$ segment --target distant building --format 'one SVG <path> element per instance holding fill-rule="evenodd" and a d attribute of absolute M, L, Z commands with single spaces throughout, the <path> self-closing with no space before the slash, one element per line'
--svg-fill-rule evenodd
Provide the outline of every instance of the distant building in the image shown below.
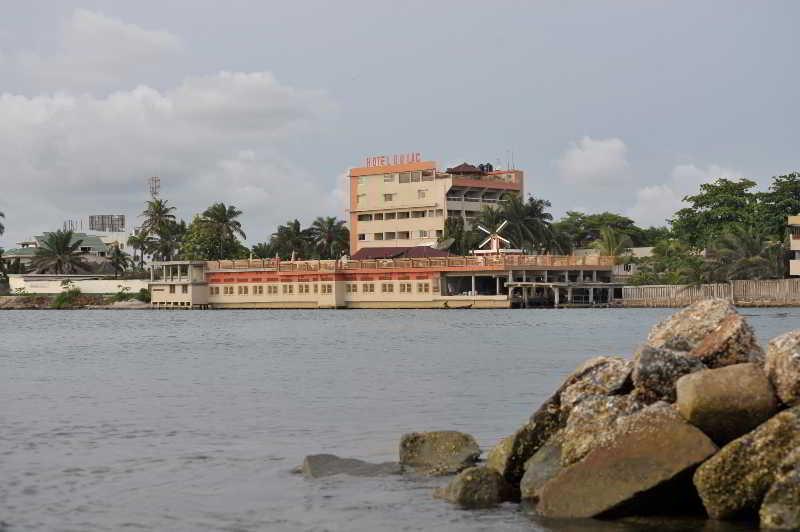
<path fill-rule="evenodd" d="M 88 262 L 94 264 L 99 264 L 107 262 L 105 258 L 109 252 L 109 246 L 102 241 L 100 237 L 83 233 L 73 233 L 71 245 L 80 240 L 81 243 L 77 253 L 86 257 Z M 3 259 L 8 262 L 18 259 L 23 266 L 29 266 L 37 251 L 48 233 L 36 236 L 29 240 L 17 243 L 19 247 L 5 250 L 3 254 Z"/>
<path fill-rule="evenodd" d="M 523 194 L 523 172 L 519 170 L 495 170 L 489 163 L 476 166 L 465 163 L 441 172 L 434 161 L 422 161 L 418 153 L 392 157 L 369 157 L 364 167 L 353 168 L 350 172 L 350 212 L 351 254 L 368 247 L 406 247 L 434 245 L 443 235 L 446 217 L 462 217 L 468 228 L 484 206 L 497 206 L 505 193 Z"/>
<path fill-rule="evenodd" d="M 636 262 L 623 260 L 622 263 L 614 265 L 612 273 L 615 281 L 620 282 L 627 282 L 632 276 L 638 272 L 638 265 Z M 633 247 L 628 249 L 625 254 L 625 257 L 630 257 L 636 259 L 647 258 L 653 256 L 653 246 L 647 246 L 645 247 Z M 600 254 L 598 250 L 594 248 L 579 248 L 574 250 L 573 254 L 577 256 L 599 256 Z"/>
<path fill-rule="evenodd" d="M 792 254 L 792 258 L 789 264 L 789 274 L 792 276 L 800 276 L 800 215 L 796 215 L 794 216 L 789 216 L 787 221 L 789 232 L 790 246 L 789 248 Z"/>

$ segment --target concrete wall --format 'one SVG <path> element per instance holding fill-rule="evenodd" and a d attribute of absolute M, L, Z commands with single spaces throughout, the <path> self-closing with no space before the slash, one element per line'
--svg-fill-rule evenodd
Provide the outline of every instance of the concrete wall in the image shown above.
<path fill-rule="evenodd" d="M 106 279 L 78 280 L 72 282 L 76 287 L 80 289 L 82 293 L 91 294 L 111 294 L 119 292 L 122 286 L 130 288 L 130 293 L 137 293 L 143 288 L 148 289 L 148 280 L 125 280 L 124 279 Z M 12 294 L 20 287 L 29 293 L 44 294 L 57 294 L 63 291 L 61 280 L 54 280 L 50 279 L 46 280 L 32 279 L 28 276 L 11 274 L 9 277 L 10 290 Z"/>
<path fill-rule="evenodd" d="M 697 286 L 677 285 L 624 286 L 622 304 L 629 307 L 678 307 L 688 305 L 700 300 L 715 297 L 727 299 L 740 306 L 800 306 L 800 279 L 781 279 L 777 280 L 740 280 L 727 283 L 710 284 Z"/>

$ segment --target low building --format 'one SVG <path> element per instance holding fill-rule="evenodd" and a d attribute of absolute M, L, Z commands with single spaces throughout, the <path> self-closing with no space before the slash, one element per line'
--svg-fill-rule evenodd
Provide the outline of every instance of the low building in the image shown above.
<path fill-rule="evenodd" d="M 107 262 L 106 260 L 101 260 L 109 254 L 109 247 L 99 236 L 82 233 L 73 233 L 70 244 L 74 244 L 79 241 L 82 241 L 76 253 L 85 257 L 89 263 L 97 265 Z M 8 262 L 18 259 L 23 266 L 29 266 L 34 258 L 37 249 L 41 246 L 48 233 L 35 236 L 30 240 L 19 242 L 18 247 L 4 250 L 3 255 L 3 259 Z"/>
<path fill-rule="evenodd" d="M 632 259 L 639 259 L 653 257 L 653 246 L 646 246 L 644 247 L 636 247 L 628 248 L 625 254 L 620 258 L 619 263 L 614 265 L 613 272 L 613 277 L 616 282 L 627 283 L 639 270 L 637 261 Z M 600 255 L 600 252 L 594 248 L 579 248 L 574 250 L 574 254 L 578 256 L 585 256 Z"/>
<path fill-rule="evenodd" d="M 790 276 L 800 276 L 800 215 L 789 216 L 787 222 L 789 231 L 789 247 L 792 257 L 789 262 L 789 272 Z"/>
<path fill-rule="evenodd" d="M 151 305 L 158 308 L 508 308 L 514 306 L 605 305 L 613 302 L 621 293 L 621 286 L 614 283 L 612 277 L 613 257 L 499 254 L 495 255 L 351 260 L 284 261 L 277 259 L 250 259 L 230 261 L 176 261 L 151 264 Z"/>

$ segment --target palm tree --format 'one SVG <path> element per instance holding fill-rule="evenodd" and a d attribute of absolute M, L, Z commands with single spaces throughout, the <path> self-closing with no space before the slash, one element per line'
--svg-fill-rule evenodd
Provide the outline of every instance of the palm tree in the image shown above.
<path fill-rule="evenodd" d="M 276 254 L 276 251 L 272 244 L 267 242 L 264 242 L 253 245 L 251 249 L 253 255 L 258 258 L 265 259 L 274 258 Z"/>
<path fill-rule="evenodd" d="M 150 244 L 150 240 L 146 232 L 140 229 L 140 230 L 129 236 L 127 240 L 127 245 L 131 246 L 134 250 L 134 262 L 136 258 L 136 251 L 139 251 L 139 261 L 140 269 L 144 270 L 144 255 Z"/>
<path fill-rule="evenodd" d="M 45 234 L 32 260 L 32 265 L 35 272 L 40 273 L 70 274 L 88 270 L 88 266 L 79 254 L 77 253 L 83 241 L 79 239 L 73 242 L 73 231 L 59 230 Z"/>
<path fill-rule="evenodd" d="M 550 206 L 550 202 L 530 196 L 527 202 L 523 201 L 519 195 L 514 194 L 507 197 L 503 203 L 502 212 L 503 216 L 509 223 L 508 228 L 504 234 L 517 246 L 530 251 L 539 250 L 546 247 L 547 242 L 551 240 L 550 222 L 552 221 L 552 215 L 546 212 L 546 208 Z"/>
<path fill-rule="evenodd" d="M 601 255 L 614 257 L 616 263 L 621 263 L 621 256 L 625 254 L 632 246 L 632 241 L 628 235 L 616 230 L 610 226 L 606 226 L 600 230 L 600 238 L 593 243 L 593 247 L 599 251 Z"/>
<path fill-rule="evenodd" d="M 117 278 L 119 273 L 124 272 L 129 267 L 133 266 L 134 262 L 128 254 L 120 249 L 119 245 L 114 245 L 109 258 L 110 263 L 114 270 L 115 278 Z"/>
<path fill-rule="evenodd" d="M 475 226 L 480 225 L 490 231 L 494 231 L 505 219 L 504 214 L 501 207 L 493 207 L 488 205 L 483 207 L 483 208 L 478 215 L 475 221 Z"/>
<path fill-rule="evenodd" d="M 296 219 L 288 221 L 285 225 L 278 226 L 277 231 L 272 235 L 271 242 L 277 253 L 283 258 L 287 258 L 291 257 L 293 253 L 302 256 L 308 245 L 308 233 L 302 229 L 299 221 Z"/>
<path fill-rule="evenodd" d="M 326 259 L 335 259 L 348 252 L 349 248 L 349 231 L 345 226 L 345 221 L 336 219 L 335 217 L 317 217 L 308 230 L 308 235 L 312 243 L 316 248 L 321 258 Z"/>
<path fill-rule="evenodd" d="M 145 233 L 160 236 L 160 234 L 168 224 L 170 222 L 175 222 L 176 219 L 174 214 L 175 208 L 167 205 L 168 201 L 156 198 L 146 202 L 146 208 L 140 216 L 145 219 L 140 229 Z"/>
<path fill-rule="evenodd" d="M 227 206 L 222 202 L 214 204 L 204 211 L 199 219 L 201 225 L 211 230 L 218 241 L 218 259 L 223 259 L 223 244 L 227 241 L 231 241 L 236 240 L 237 235 L 246 240 L 246 236 L 242 228 L 241 223 L 236 219 L 243 213 L 232 205 Z"/>
<path fill-rule="evenodd" d="M 763 233 L 757 229 L 740 225 L 732 225 L 709 249 L 709 256 L 713 262 L 715 275 L 720 279 L 728 280 L 751 279 L 755 280 L 781 278 L 784 276 L 783 244 L 769 241 Z"/>

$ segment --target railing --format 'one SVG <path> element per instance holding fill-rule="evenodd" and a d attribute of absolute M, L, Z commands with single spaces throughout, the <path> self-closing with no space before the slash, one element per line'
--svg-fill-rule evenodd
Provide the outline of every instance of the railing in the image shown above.
<path fill-rule="evenodd" d="M 614 264 L 614 257 L 593 255 L 587 256 L 525 255 L 482 255 L 480 256 L 462 256 L 419 258 L 380 259 L 364 260 L 328 260 L 288 261 L 277 259 L 249 259 L 205 262 L 208 270 L 266 269 L 283 272 L 322 271 L 331 272 L 339 270 L 396 269 L 428 268 L 439 269 L 470 267 L 485 267 L 499 269 L 525 268 L 572 267 L 590 266 L 611 268 Z"/>
<path fill-rule="evenodd" d="M 727 283 L 709 284 L 696 286 L 682 285 L 665 285 L 631 286 L 622 287 L 623 304 L 627 306 L 672 307 L 686 306 L 700 300 L 714 297 L 732 300 L 733 304 L 751 306 L 796 304 L 800 303 L 800 279 L 780 279 L 778 280 L 738 280 Z"/>

